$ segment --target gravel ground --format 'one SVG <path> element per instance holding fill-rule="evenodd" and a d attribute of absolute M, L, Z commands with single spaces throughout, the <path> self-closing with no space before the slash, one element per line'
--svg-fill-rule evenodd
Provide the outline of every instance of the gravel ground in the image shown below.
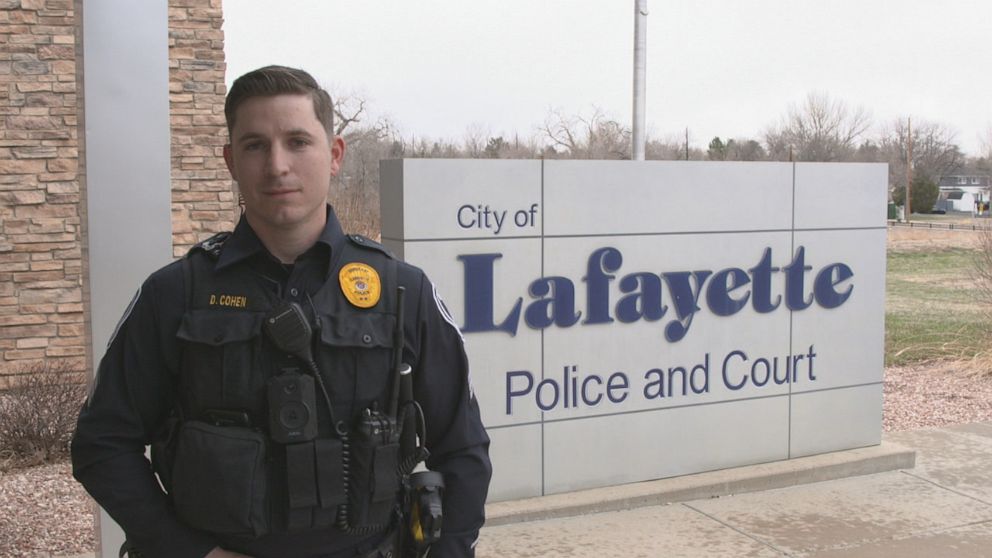
<path fill-rule="evenodd" d="M 67 462 L 0 473 L 0 558 L 48 558 L 54 556 L 72 556 L 94 551 L 95 543 L 91 503 L 82 488 L 73 480 Z M 923 366 L 891 367 L 885 371 L 883 427 L 886 432 L 937 427 L 952 424 L 992 421 L 992 379 L 959 373 L 953 363 L 937 363 Z"/>
<path fill-rule="evenodd" d="M 931 364 L 886 368 L 884 383 L 883 430 L 889 432 L 939 427 L 949 425 L 992 421 L 992 377 L 960 372 L 960 366 L 952 362 L 940 362 Z"/>
<path fill-rule="evenodd" d="M 87 494 L 72 478 L 69 463 L 59 463 L 0 473 L 0 558 L 47 558 L 51 556 L 69 556 L 91 551 L 95 548 L 93 508 Z"/>

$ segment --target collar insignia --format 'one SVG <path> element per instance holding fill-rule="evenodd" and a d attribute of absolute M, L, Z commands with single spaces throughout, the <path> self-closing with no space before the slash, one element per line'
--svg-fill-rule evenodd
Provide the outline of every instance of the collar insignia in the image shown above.
<path fill-rule="evenodd" d="M 343 293 L 350 303 L 359 308 L 370 308 L 376 305 L 380 298 L 381 292 L 381 284 L 379 276 L 375 269 L 365 264 L 354 262 L 343 265 L 339 274 L 339 281 Z"/>

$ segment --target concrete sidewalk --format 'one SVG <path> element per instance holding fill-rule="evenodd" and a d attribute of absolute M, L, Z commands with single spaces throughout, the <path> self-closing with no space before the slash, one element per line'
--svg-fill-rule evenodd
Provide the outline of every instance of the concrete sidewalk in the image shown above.
<path fill-rule="evenodd" d="M 992 557 L 992 422 L 887 434 L 881 446 L 776 463 L 570 494 L 491 504 L 486 509 L 491 519 L 482 533 L 477 558 L 526 557 L 828 557 L 866 558 L 887 557 Z"/>

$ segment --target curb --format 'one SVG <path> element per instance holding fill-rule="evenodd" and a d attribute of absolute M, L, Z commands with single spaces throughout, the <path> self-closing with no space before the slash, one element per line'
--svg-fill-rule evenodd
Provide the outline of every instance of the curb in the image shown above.
<path fill-rule="evenodd" d="M 760 491 L 915 467 L 916 451 L 893 443 L 884 442 L 879 445 L 787 460 L 644 482 L 508 501 L 489 503 L 486 507 L 486 527 L 515 523 L 621 510 Z"/>

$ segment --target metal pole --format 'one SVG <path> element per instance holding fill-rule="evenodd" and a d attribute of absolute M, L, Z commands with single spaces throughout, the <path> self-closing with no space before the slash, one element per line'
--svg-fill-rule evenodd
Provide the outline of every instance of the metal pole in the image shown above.
<path fill-rule="evenodd" d="M 633 99 L 632 136 L 632 160 L 643 161 L 645 157 L 645 131 L 646 65 L 646 32 L 648 11 L 647 6 L 647 0 L 635 0 L 634 57 Z"/>

